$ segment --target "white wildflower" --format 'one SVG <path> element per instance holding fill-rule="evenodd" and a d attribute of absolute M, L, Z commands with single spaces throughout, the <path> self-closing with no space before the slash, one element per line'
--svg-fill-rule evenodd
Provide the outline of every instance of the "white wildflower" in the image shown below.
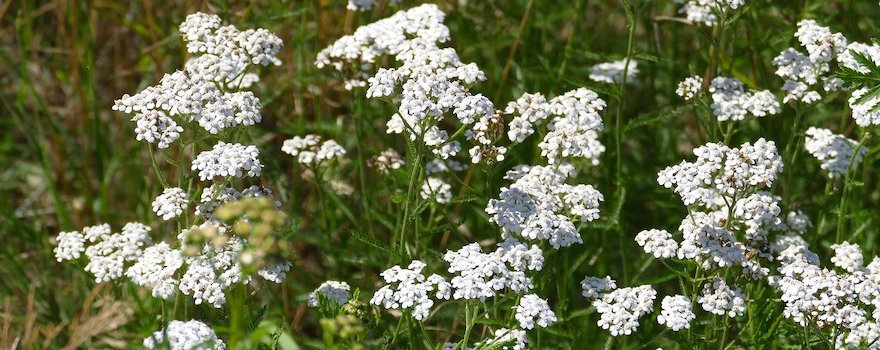
<path fill-rule="evenodd" d="M 583 280 L 581 281 L 582 295 L 589 299 L 594 299 L 601 298 L 606 292 L 614 290 L 617 288 L 616 282 L 608 276 L 601 278 L 588 276 Z"/>
<path fill-rule="evenodd" d="M 165 220 L 169 220 L 175 217 L 181 216 L 188 205 L 188 195 L 183 189 L 176 187 L 169 187 L 164 190 L 162 194 L 156 197 L 152 204 L 152 209 L 157 215 Z"/>
<path fill-rule="evenodd" d="M 696 75 L 694 76 L 688 77 L 681 81 L 678 85 L 676 90 L 676 94 L 683 98 L 684 100 L 688 101 L 692 100 L 698 96 L 702 93 L 702 89 L 703 81 L 702 77 Z"/>
<path fill-rule="evenodd" d="M 862 268 L 864 260 L 861 249 L 858 245 L 847 242 L 845 242 L 838 244 L 833 244 L 831 247 L 835 254 L 831 259 L 831 262 L 836 266 L 848 272 L 853 272 Z"/>
<path fill-rule="evenodd" d="M 547 301 L 534 294 L 527 294 L 520 299 L 519 304 L 514 307 L 515 311 L 515 317 L 521 327 L 525 329 L 533 329 L 537 325 L 543 328 L 547 328 L 557 321 L 556 315 L 550 307 Z"/>
<path fill-rule="evenodd" d="M 634 83 L 635 76 L 639 73 L 638 66 L 638 62 L 634 60 L 629 60 L 629 65 L 627 69 L 627 59 L 597 64 L 591 67 L 589 78 L 597 82 L 612 83 L 618 84 L 623 82 L 624 72 L 626 71 L 627 82 L 631 84 Z"/>
<path fill-rule="evenodd" d="M 674 331 L 678 331 L 682 329 L 689 329 L 691 321 L 693 321 L 696 317 L 691 308 L 691 300 L 685 296 L 679 295 L 674 296 L 668 296 L 664 297 L 661 303 L 661 313 L 657 318 L 658 324 L 665 325 Z"/>
<path fill-rule="evenodd" d="M 848 172 L 851 161 L 854 166 L 858 164 L 862 161 L 863 156 L 867 153 L 867 149 L 863 147 L 856 153 L 857 142 L 841 135 L 833 134 L 831 130 L 811 127 L 806 132 L 805 147 L 807 151 L 821 162 L 821 168 L 827 172 L 829 178 L 840 178 Z"/>
<path fill-rule="evenodd" d="M 173 249 L 165 242 L 161 242 L 145 249 L 143 254 L 137 260 L 126 272 L 126 276 L 130 278 L 132 282 L 140 286 L 150 288 L 154 297 L 168 299 L 176 295 L 177 287 L 178 282 L 175 275 L 178 269 L 183 265 L 184 261 L 179 250 Z"/>
<path fill-rule="evenodd" d="M 657 258 L 671 258 L 675 256 L 678 249 L 678 243 L 673 239 L 671 234 L 664 230 L 651 229 L 642 231 L 636 235 L 635 240 L 639 246 L 643 247 L 644 251 L 649 254 L 653 254 Z"/>
<path fill-rule="evenodd" d="M 600 327 L 611 332 L 612 336 L 629 335 L 636 331 L 640 324 L 638 319 L 654 311 L 653 303 L 656 298 L 656 291 L 649 285 L 643 285 L 638 287 L 624 288 L 616 289 L 610 292 L 606 293 L 600 298 L 593 301 L 592 304 L 600 315 L 600 319 L 597 323 Z"/>
<path fill-rule="evenodd" d="M 171 320 L 165 329 L 154 332 L 151 336 L 144 339 L 143 346 L 150 350 L 161 349 L 166 342 L 170 346 L 170 350 L 222 350 L 226 349 L 225 343 L 218 337 L 214 330 L 204 323 L 196 320 L 192 320 L 184 322 L 175 320 Z"/>
<path fill-rule="evenodd" d="M 346 304 L 351 297 L 350 291 L 350 287 L 346 282 L 334 281 L 330 280 L 323 283 L 321 285 L 308 295 L 308 305 L 311 307 L 318 307 L 320 300 L 317 294 L 322 294 L 331 304 L 335 304 L 341 306 Z"/>
<path fill-rule="evenodd" d="M 263 166 L 258 158 L 259 152 L 255 146 L 247 146 L 239 144 L 230 144 L 220 141 L 210 150 L 201 152 L 192 163 L 192 170 L 197 170 L 199 175 L 200 180 L 204 181 L 213 179 L 219 177 L 244 177 L 242 176 L 255 177 L 260 176 Z"/>
<path fill-rule="evenodd" d="M 451 185 L 436 177 L 428 177 L 422 185 L 420 194 L 423 200 L 433 199 L 438 203 L 445 204 L 450 202 L 452 198 Z"/>
<path fill-rule="evenodd" d="M 85 237 L 80 232 L 74 231 L 69 232 L 60 232 L 56 238 L 57 245 L 53 250 L 57 261 L 60 262 L 67 260 L 71 260 L 78 259 L 85 250 Z"/>
<path fill-rule="evenodd" d="M 730 317 L 736 317 L 745 313 L 745 302 L 743 292 L 738 288 L 733 289 L 728 286 L 724 280 L 718 278 L 711 282 L 706 283 L 703 288 L 702 293 L 697 301 L 701 304 L 702 308 L 708 312 L 718 315 L 726 315 Z"/>

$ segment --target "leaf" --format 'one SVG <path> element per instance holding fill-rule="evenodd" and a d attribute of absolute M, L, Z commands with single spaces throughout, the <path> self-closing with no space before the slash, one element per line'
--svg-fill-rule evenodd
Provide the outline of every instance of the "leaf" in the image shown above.
<path fill-rule="evenodd" d="M 398 257 L 398 253 L 394 251 L 391 247 L 369 235 L 365 234 L 358 230 L 352 229 L 349 232 L 357 239 L 362 242 L 378 250 L 394 257 Z"/>
<path fill-rule="evenodd" d="M 640 115 L 635 119 L 629 121 L 624 127 L 624 133 L 628 133 L 638 128 L 667 120 L 680 115 L 684 109 L 684 107 L 677 107 L 673 108 L 668 106 L 656 111 Z"/>

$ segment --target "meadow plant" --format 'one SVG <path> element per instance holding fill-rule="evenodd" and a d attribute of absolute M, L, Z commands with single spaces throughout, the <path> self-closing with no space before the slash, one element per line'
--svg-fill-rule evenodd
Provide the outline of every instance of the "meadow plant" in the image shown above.
<path fill-rule="evenodd" d="M 65 221 L 54 230 L 50 260 L 82 271 L 96 308 L 114 305 L 106 300 L 136 300 L 138 319 L 124 326 L 125 342 L 82 340 L 74 346 L 144 347 L 148 349 L 498 349 L 671 348 L 690 349 L 789 348 L 880 349 L 880 261 L 876 256 L 875 125 L 880 124 L 880 45 L 868 39 L 876 21 L 853 14 L 867 4 L 775 4 L 767 1 L 711 0 L 573 2 L 574 10 L 541 17 L 548 6 L 531 0 L 504 3 L 338 0 L 268 16 L 228 10 L 229 4 L 190 14 L 176 28 L 186 56 L 180 70 L 161 75 L 114 101 L 109 109 L 125 116 L 134 141 L 148 158 L 137 171 L 146 174 L 137 214 L 103 215 L 82 228 Z M 486 26 L 481 16 L 506 16 L 512 8 L 520 12 L 502 48 L 473 40 Z M 292 17 L 303 22 L 296 30 L 241 29 L 223 20 L 249 17 L 261 27 Z M 582 28 L 625 36 L 621 43 L 579 40 Z M 262 70 L 296 72 L 297 78 L 281 85 L 261 80 Z M 598 26 L 591 10 L 620 11 L 614 26 Z M 323 28 L 331 14 L 344 14 L 343 25 L 325 32 Z M 71 201 L 69 211 L 87 210 Z M 824 16 L 819 8 L 844 14 Z M 280 68 L 282 56 L 294 62 Z M 552 23 L 571 16 L 563 27 Z"/>

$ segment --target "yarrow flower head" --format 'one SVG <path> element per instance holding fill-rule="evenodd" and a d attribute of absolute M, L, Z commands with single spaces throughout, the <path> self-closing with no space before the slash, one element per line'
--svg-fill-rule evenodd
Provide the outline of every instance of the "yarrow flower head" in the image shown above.
<path fill-rule="evenodd" d="M 730 288 L 724 280 L 718 278 L 713 281 L 705 284 L 701 294 L 697 301 L 701 304 L 702 308 L 708 312 L 718 315 L 726 315 L 730 317 L 736 317 L 745 313 L 745 298 L 740 288 Z"/>
<path fill-rule="evenodd" d="M 861 249 L 858 245 L 847 242 L 832 245 L 831 247 L 835 254 L 831 259 L 831 262 L 836 266 L 848 272 L 853 272 L 862 268 L 864 259 L 862 254 Z"/>
<path fill-rule="evenodd" d="M 527 350 L 528 342 L 528 338 L 526 333 L 524 330 L 503 328 L 499 328 L 493 332 L 493 337 L 480 343 L 480 348 L 494 348 L 504 350 Z M 501 344 L 510 344 L 508 345 L 502 345 L 499 347 L 497 346 Z"/>
<path fill-rule="evenodd" d="M 393 149 L 389 148 L 378 155 L 372 158 L 368 162 L 368 166 L 383 174 L 388 174 L 393 170 L 400 169 L 405 163 L 403 159 L 399 153 Z"/>
<path fill-rule="evenodd" d="M 627 59 L 597 64 L 591 67 L 589 78 L 595 81 L 599 82 L 619 84 L 623 82 L 624 72 L 626 72 L 626 79 L 629 84 L 634 83 L 636 75 L 639 73 L 638 66 L 638 62 L 634 60 L 629 60 L 629 64 L 627 67 Z"/>
<path fill-rule="evenodd" d="M 180 27 L 181 35 L 186 42 L 188 52 L 200 55 L 188 61 L 184 70 L 165 75 L 157 85 L 151 86 L 132 96 L 126 94 L 114 103 L 113 110 L 134 114 L 132 121 L 136 123 L 135 131 L 137 139 L 157 144 L 158 148 L 166 148 L 180 137 L 184 130 L 180 124 L 193 121 L 211 134 L 218 134 L 221 130 L 240 125 L 252 125 L 261 121 L 261 102 L 251 92 L 237 90 L 250 85 L 258 77 L 245 71 L 253 65 L 281 64 L 276 56 L 282 45 L 281 39 L 264 29 L 240 31 L 233 26 L 222 26 L 219 17 L 202 13 L 190 14 Z"/>
<path fill-rule="evenodd" d="M 177 271 L 184 263 L 184 259 L 179 250 L 173 249 L 165 242 L 161 242 L 145 249 L 143 255 L 139 257 L 135 263 L 126 271 L 126 276 L 130 278 L 132 282 L 140 286 L 150 288 L 154 297 L 168 299 L 176 295 L 178 281 L 175 275 Z"/>
<path fill-rule="evenodd" d="M 574 168 L 567 163 L 559 166 L 536 166 L 532 167 L 522 166 L 507 173 L 507 178 L 516 181 L 508 187 L 503 187 L 498 199 L 490 199 L 486 211 L 490 216 L 490 220 L 501 227 L 505 235 L 515 234 L 530 240 L 547 240 L 555 248 L 565 247 L 577 243 L 582 243 L 582 239 L 575 226 L 575 221 L 589 222 L 599 218 L 599 205 L 604 199 L 602 194 L 589 185 L 569 185 L 565 183 L 566 179 L 574 174 Z"/>
<path fill-rule="evenodd" d="M 346 150 L 334 140 L 327 140 L 322 142 L 322 138 L 318 135 L 310 134 L 303 137 L 297 136 L 291 139 L 285 140 L 282 147 L 282 151 L 295 157 L 300 164 L 309 166 L 324 165 L 336 159 L 341 159 L 346 154 Z"/>
<path fill-rule="evenodd" d="M 163 190 L 162 194 L 157 197 L 152 204 L 152 209 L 157 215 L 165 220 L 169 220 L 176 217 L 180 216 L 187 207 L 189 202 L 187 193 L 183 189 L 176 187 L 170 187 Z"/>
<path fill-rule="evenodd" d="M 549 119 L 547 126 L 548 131 L 539 145 L 543 155 L 550 164 L 557 164 L 569 158 L 587 158 L 596 166 L 605 148 L 599 140 L 599 134 L 604 128 L 600 112 L 606 107 L 606 103 L 593 91 L 583 88 L 579 88 L 556 97 L 549 101 L 541 94 L 525 94 L 517 100 L 508 104 L 505 113 L 514 115 L 508 127 L 508 138 L 514 142 L 522 142 L 535 132 L 535 128 Z"/>
<path fill-rule="evenodd" d="M 526 275 L 526 271 L 538 271 L 542 269 L 544 260 L 541 249 L 534 245 L 529 246 L 511 238 L 499 243 L 495 251 L 488 253 L 483 253 L 481 247 L 476 243 L 469 244 L 457 251 L 447 251 L 442 258 L 449 264 L 448 272 L 453 275 L 450 281 L 453 299 L 476 299 L 483 300 L 495 296 L 499 291 L 506 289 L 518 293 L 528 292 L 534 287 L 531 278 Z"/>
<path fill-rule="evenodd" d="M 702 77 L 694 75 L 696 76 L 687 77 L 678 84 L 676 91 L 676 94 L 683 98 L 684 100 L 689 101 L 693 100 L 702 93 L 702 89 L 703 81 Z"/>
<path fill-rule="evenodd" d="M 675 0 L 675 2 L 684 6 L 678 12 L 686 15 L 687 20 L 699 24 L 710 26 L 715 26 L 718 22 L 718 15 L 725 12 L 737 9 L 745 5 L 745 0 Z"/>
<path fill-rule="evenodd" d="M 617 289 L 616 281 L 609 276 L 602 278 L 588 276 L 588 277 L 581 281 L 582 295 L 589 299 L 597 299 L 602 297 L 607 292 Z"/>
<path fill-rule="evenodd" d="M 69 232 L 63 232 L 59 233 L 56 239 L 58 245 L 53 250 L 57 261 L 60 262 L 70 260 L 78 259 L 85 250 L 85 237 L 80 232 L 74 231 Z"/>
<path fill-rule="evenodd" d="M 217 336 L 214 330 L 204 323 L 196 320 L 184 321 L 171 320 L 165 329 L 154 332 L 151 336 L 144 339 L 143 344 L 147 349 L 153 350 L 163 348 L 163 344 L 168 344 L 171 350 L 222 350 L 226 349 L 225 343 Z"/>
<path fill-rule="evenodd" d="M 880 96 L 871 96 L 867 94 L 872 88 L 867 86 L 862 86 L 853 91 L 848 101 L 852 111 L 852 115 L 858 125 L 864 127 L 875 125 L 880 125 Z M 850 44 L 844 52 L 838 56 L 838 62 L 844 67 L 861 74 L 867 74 L 872 71 L 863 65 L 856 57 L 857 54 L 862 56 L 869 61 L 875 64 L 880 64 L 880 45 L 876 44 L 869 45 L 857 42 Z"/>
<path fill-rule="evenodd" d="M 739 121 L 744 119 L 746 115 L 750 114 L 756 117 L 761 117 L 777 114 L 781 112 L 781 107 L 775 96 L 767 90 L 761 91 L 752 91 L 746 92 L 742 82 L 735 78 L 719 77 L 715 77 L 711 82 L 709 89 L 712 101 L 711 107 L 714 115 L 721 121 Z"/>
<path fill-rule="evenodd" d="M 251 279 L 243 274 L 241 265 L 238 260 L 239 255 L 245 247 L 244 242 L 241 238 L 233 236 L 226 244 L 218 248 L 210 244 L 205 245 L 203 254 L 186 258 L 187 269 L 179 280 L 179 289 L 183 294 L 192 296 L 196 305 L 207 303 L 216 308 L 220 308 L 227 302 L 224 290 L 236 283 L 245 283 Z"/>
<path fill-rule="evenodd" d="M 372 9 L 376 4 L 377 0 L 348 0 L 347 9 L 353 11 L 368 11 Z M 400 0 L 391 0 L 390 3 L 392 4 L 396 4 L 400 2 Z"/>
<path fill-rule="evenodd" d="M 319 307 L 319 299 L 318 294 L 320 294 L 327 298 L 330 303 L 335 303 L 340 306 L 345 305 L 351 297 L 350 291 L 350 287 L 346 282 L 334 281 L 326 281 L 308 295 L 308 305 L 311 307 Z"/>
<path fill-rule="evenodd" d="M 668 167 L 658 174 L 658 181 L 662 186 L 674 189 L 681 197 L 685 205 L 697 204 L 710 207 L 718 203 L 721 196 L 729 197 L 739 193 L 753 192 L 772 185 L 778 175 L 783 169 L 783 163 L 774 142 L 761 138 L 753 144 L 746 143 L 737 148 L 730 148 L 722 144 L 708 143 L 693 150 L 697 158 L 695 162 L 683 162 L 677 165 Z"/>
<path fill-rule="evenodd" d="M 149 233 L 151 229 L 145 225 L 133 222 L 125 225 L 120 233 L 115 233 L 99 237 L 95 243 L 87 248 L 85 252 L 89 261 L 84 270 L 91 273 L 95 276 L 95 282 L 99 283 L 123 277 L 126 263 L 136 261 L 141 255 L 145 247 L 152 243 Z"/>
<path fill-rule="evenodd" d="M 682 329 L 689 329 L 691 321 L 693 321 L 696 317 L 691 308 L 691 300 L 685 296 L 679 295 L 674 296 L 668 296 L 664 297 L 661 303 L 661 313 L 657 318 L 658 324 L 665 325 L 674 331 L 679 331 Z"/>
<path fill-rule="evenodd" d="M 600 315 L 600 319 L 597 323 L 600 327 L 611 332 L 612 336 L 629 335 L 636 331 L 640 324 L 638 319 L 652 312 L 654 308 L 653 303 L 656 298 L 656 292 L 649 284 L 637 287 L 625 288 L 616 289 L 604 294 L 599 298 L 593 301 L 592 304 Z"/>
<path fill-rule="evenodd" d="M 662 230 L 651 229 L 642 231 L 636 235 L 635 239 L 638 245 L 642 247 L 647 254 L 652 254 L 657 258 L 671 258 L 675 256 L 678 249 L 678 243 L 674 240 L 669 232 Z"/>
<path fill-rule="evenodd" d="M 448 299 L 449 284 L 441 277 L 437 275 L 426 276 L 421 273 L 427 265 L 419 260 L 413 260 L 406 269 L 396 265 L 380 274 L 387 284 L 375 292 L 370 301 L 371 304 L 378 305 L 388 309 L 411 309 L 412 316 L 417 320 L 422 320 L 427 317 L 434 303 L 430 295 L 435 292 L 439 298 Z"/>
<path fill-rule="evenodd" d="M 821 96 L 814 86 L 821 82 L 823 90 L 827 92 L 835 91 L 841 89 L 842 81 L 830 74 L 832 61 L 847 48 L 847 40 L 841 33 L 832 33 L 828 27 L 820 26 L 815 20 L 804 20 L 799 23 L 795 36 L 803 47 L 807 50 L 807 55 L 793 48 L 789 48 L 783 51 L 771 63 L 777 67 L 776 75 L 784 79 L 785 83 L 782 88 L 786 93 L 783 102 L 800 101 L 809 104 L 821 100 Z"/>
<path fill-rule="evenodd" d="M 831 130 L 813 127 L 810 127 L 806 132 L 805 148 L 812 155 L 821 162 L 821 168 L 827 172 L 829 178 L 839 178 L 845 175 L 849 170 L 850 164 L 855 165 L 859 164 L 862 160 L 863 156 L 867 153 L 867 149 L 863 147 L 856 153 L 857 142 L 847 138 L 842 135 L 833 134 Z"/>
<path fill-rule="evenodd" d="M 439 178 L 435 177 L 428 177 L 422 185 L 420 193 L 422 199 L 433 199 L 438 203 L 445 204 L 450 202 L 452 198 L 451 185 Z"/>
<path fill-rule="evenodd" d="M 192 166 L 192 170 L 198 171 L 200 180 L 205 181 L 220 177 L 256 177 L 260 176 L 263 166 L 258 158 L 259 152 L 256 146 L 247 146 L 240 144 L 231 144 L 220 141 L 210 150 L 201 152 L 193 161 Z"/>
<path fill-rule="evenodd" d="M 780 276 L 774 276 L 770 283 L 782 293 L 781 299 L 785 304 L 783 315 L 803 326 L 812 325 L 820 329 L 830 326 L 838 327 L 840 331 L 835 338 L 835 344 L 844 348 L 865 348 L 865 344 L 873 344 L 880 336 L 879 330 L 866 325 L 877 325 L 880 288 L 880 259 L 875 258 L 867 267 L 862 267 L 862 256 L 859 246 L 845 242 L 831 247 L 835 252 L 832 262 L 845 271 L 841 272 L 820 267 L 818 255 L 808 250 L 806 244 L 792 244 L 778 255 L 782 263 L 779 268 Z"/>
<path fill-rule="evenodd" d="M 525 329 L 533 329 L 537 325 L 543 328 L 549 327 L 557 321 L 556 315 L 550 307 L 547 301 L 534 294 L 527 294 L 521 298 L 519 304 L 514 307 L 515 311 L 515 317 L 521 327 Z"/>

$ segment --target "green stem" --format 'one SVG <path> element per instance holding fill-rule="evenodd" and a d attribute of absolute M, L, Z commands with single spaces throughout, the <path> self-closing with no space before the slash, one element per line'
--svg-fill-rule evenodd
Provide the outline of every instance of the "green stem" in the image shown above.
<path fill-rule="evenodd" d="M 420 144 L 417 148 L 416 156 L 412 163 L 412 170 L 410 176 L 404 207 L 404 213 L 400 227 L 398 243 L 400 247 L 400 255 L 403 256 L 406 248 L 405 235 L 408 222 L 410 208 L 410 204 L 413 200 L 412 199 L 416 181 L 420 173 L 422 158 L 422 145 Z"/>
<path fill-rule="evenodd" d="M 856 157 L 864 146 L 871 134 L 868 132 L 865 133 L 856 147 L 850 161 L 843 185 L 843 192 L 842 194 L 838 212 L 838 219 L 835 243 L 839 243 L 842 241 L 843 237 L 844 222 L 846 217 L 847 203 L 853 177 L 855 161 Z"/>

